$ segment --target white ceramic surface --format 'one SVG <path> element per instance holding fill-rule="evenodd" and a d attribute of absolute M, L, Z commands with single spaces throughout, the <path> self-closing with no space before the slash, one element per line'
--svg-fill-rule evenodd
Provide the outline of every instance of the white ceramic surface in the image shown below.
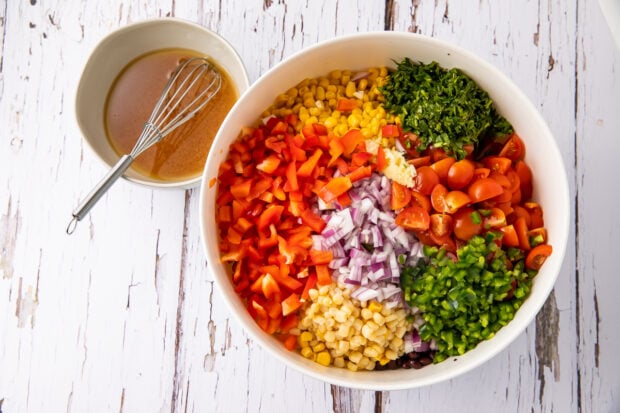
<path fill-rule="evenodd" d="M 228 72 L 240 95 L 249 87 L 249 81 L 245 67 L 240 57 L 230 44 L 216 33 L 196 24 L 173 18 L 147 20 L 125 26 L 111 33 L 101 40 L 91 54 L 83 70 L 76 92 L 75 111 L 78 124 L 86 141 L 97 155 L 109 166 L 113 166 L 119 157 L 110 144 L 106 136 L 104 125 L 104 109 L 108 92 L 116 77 L 125 66 L 139 56 L 152 51 L 169 48 L 181 48 L 193 50 L 205 55 Z M 130 168 L 123 177 L 136 183 L 158 188 L 189 188 L 197 186 L 200 182 L 200 175 L 187 180 L 175 181 L 161 181 L 143 175 Z"/>
<path fill-rule="evenodd" d="M 599 4 L 603 15 L 608 25 L 615 42 L 617 48 L 620 50 L 620 0 L 599 0 Z"/>
<path fill-rule="evenodd" d="M 555 141 L 543 118 L 523 93 L 504 75 L 488 63 L 465 50 L 438 40 L 411 33 L 375 32 L 340 37 L 302 50 L 274 67 L 250 87 L 235 105 L 220 128 L 208 157 L 203 175 L 200 214 L 204 250 L 218 288 L 236 318 L 256 341 L 275 357 L 299 371 L 334 384 L 350 387 L 377 390 L 392 390 L 418 387 L 443 381 L 464 373 L 492 358 L 512 342 L 532 321 L 542 306 L 553 287 L 563 261 L 569 230 L 570 201 L 567 179 L 562 159 Z M 462 356 L 417 370 L 351 372 L 345 369 L 321 366 L 285 349 L 281 342 L 263 332 L 253 320 L 234 291 L 225 267 L 219 261 L 217 229 L 214 220 L 216 185 L 210 187 L 209 182 L 217 177 L 219 164 L 226 159 L 228 147 L 238 136 L 242 126 L 254 124 L 264 109 L 269 106 L 276 96 L 305 78 L 323 75 L 334 69 L 360 69 L 384 65 L 391 67 L 404 57 L 423 62 L 436 61 L 444 67 L 459 67 L 491 95 L 498 109 L 513 125 L 527 146 L 526 161 L 534 174 L 535 198 L 546 212 L 545 221 L 553 251 L 534 281 L 531 293 L 509 325 L 503 328 L 490 340 L 481 343 L 473 350 Z"/>

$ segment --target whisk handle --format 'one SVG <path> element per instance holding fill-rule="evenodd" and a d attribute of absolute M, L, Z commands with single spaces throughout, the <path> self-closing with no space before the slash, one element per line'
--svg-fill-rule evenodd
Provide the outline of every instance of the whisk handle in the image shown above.
<path fill-rule="evenodd" d="M 131 155 L 123 155 L 108 173 L 82 202 L 72 213 L 73 218 L 69 223 L 66 229 L 67 234 L 73 234 L 78 222 L 87 215 L 90 210 L 112 185 L 130 166 L 134 159 Z"/>

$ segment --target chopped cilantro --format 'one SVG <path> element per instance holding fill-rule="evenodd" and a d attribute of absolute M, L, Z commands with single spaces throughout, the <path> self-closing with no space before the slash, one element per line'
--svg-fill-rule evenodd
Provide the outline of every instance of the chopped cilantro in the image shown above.
<path fill-rule="evenodd" d="M 500 136 L 512 133 L 512 127 L 508 121 L 497 113 L 489 96 L 470 78 L 458 69 L 445 70 L 436 62 L 428 64 L 417 64 L 406 58 L 397 65 L 397 69 L 389 75 L 388 82 L 380 89 L 385 99 L 385 108 L 400 117 L 403 129 L 417 135 L 423 149 L 430 145 L 443 148 L 449 153 L 461 159 L 467 155 L 463 145 L 474 144 L 487 135 Z"/>

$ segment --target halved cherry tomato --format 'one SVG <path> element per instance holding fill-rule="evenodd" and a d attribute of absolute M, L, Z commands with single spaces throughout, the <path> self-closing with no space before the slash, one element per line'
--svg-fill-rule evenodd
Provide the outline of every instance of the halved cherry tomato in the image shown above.
<path fill-rule="evenodd" d="M 439 237 L 445 236 L 450 234 L 452 230 L 452 216 L 445 214 L 430 214 L 430 232 Z"/>
<path fill-rule="evenodd" d="M 448 172 L 450 168 L 456 161 L 456 159 L 452 157 L 446 157 L 431 164 L 430 167 L 436 172 L 440 179 L 443 183 L 447 183 Z"/>
<path fill-rule="evenodd" d="M 430 154 L 432 162 L 434 163 L 444 158 L 448 157 L 448 155 L 444 149 L 440 147 L 434 147 L 430 149 Z"/>
<path fill-rule="evenodd" d="M 511 224 L 499 228 L 499 231 L 503 232 L 502 243 L 503 246 L 512 247 L 519 247 L 519 239 L 514 226 Z"/>
<path fill-rule="evenodd" d="M 499 208 L 492 208 L 489 210 L 485 210 L 487 211 L 486 215 L 482 210 L 481 213 L 483 216 L 483 228 L 488 229 L 494 228 L 492 229 L 500 228 L 506 225 L 506 218 L 505 214 L 503 210 Z"/>
<path fill-rule="evenodd" d="M 414 232 L 416 236 L 421 243 L 425 245 L 438 245 L 432 237 L 431 239 L 431 234 L 430 230 L 416 230 Z"/>
<path fill-rule="evenodd" d="M 509 140 L 505 143 L 502 149 L 499 154 L 499 156 L 508 158 L 514 161 L 523 159 L 525 155 L 525 146 L 524 144 L 517 134 L 513 133 Z"/>
<path fill-rule="evenodd" d="M 521 188 L 520 187 L 520 180 L 518 175 L 515 170 L 511 168 L 507 171 L 505 175 L 508 180 L 510 183 L 510 191 L 514 193 L 516 191 Z"/>
<path fill-rule="evenodd" d="M 512 184 L 508 178 L 502 173 L 496 172 L 498 171 L 492 171 L 488 177 L 492 179 L 499 183 L 504 189 L 508 189 L 510 193 L 511 192 Z"/>
<path fill-rule="evenodd" d="M 551 255 L 552 251 L 552 246 L 547 244 L 543 244 L 535 247 L 529 252 L 526 258 L 525 264 L 527 268 L 538 271 L 542 266 L 546 259 Z"/>
<path fill-rule="evenodd" d="M 482 223 L 480 215 L 477 211 L 472 208 L 466 207 L 459 210 L 454 216 L 454 225 L 453 230 L 456 237 L 461 240 L 466 241 L 479 234 L 482 232 Z"/>
<path fill-rule="evenodd" d="M 543 211 L 539 204 L 534 202 L 524 202 L 523 206 L 530 216 L 530 222 L 527 227 L 534 228 L 544 227 Z"/>
<path fill-rule="evenodd" d="M 528 227 L 524 217 L 520 217 L 515 220 L 513 225 L 517 234 L 519 242 L 519 247 L 523 250 L 530 250 L 531 246 L 529 240 L 528 231 Z"/>
<path fill-rule="evenodd" d="M 513 208 L 513 212 L 509 218 L 510 221 L 514 223 L 518 218 L 522 217 L 524 220 L 528 228 L 531 226 L 531 216 L 527 210 L 523 207 L 519 205 L 515 205 Z"/>
<path fill-rule="evenodd" d="M 454 253 L 456 252 L 456 244 L 451 234 L 446 234 L 442 236 L 437 235 L 431 231 L 427 231 L 428 233 L 428 237 L 432 242 L 430 245 L 436 244 L 435 245 L 443 247 L 448 251 Z M 425 241 L 420 241 L 423 242 Z"/>
<path fill-rule="evenodd" d="M 468 189 L 468 193 L 471 199 L 474 203 L 483 201 L 497 196 L 502 194 L 504 190 L 501 185 L 494 180 L 490 178 L 482 178 L 475 181 L 470 185 Z"/>
<path fill-rule="evenodd" d="M 400 226 L 407 229 L 414 230 L 419 230 L 424 231 L 429 229 L 430 223 L 430 217 L 428 212 L 422 208 L 418 206 L 411 206 L 404 209 L 398 213 L 395 219 L 395 223 Z"/>
<path fill-rule="evenodd" d="M 448 186 L 452 189 L 461 189 L 466 187 L 471 181 L 474 175 L 475 166 L 472 161 L 465 159 L 454 162 L 448 170 L 447 181 Z"/>
<path fill-rule="evenodd" d="M 416 157 L 412 159 L 411 159 L 407 162 L 412 165 L 417 169 L 423 166 L 427 166 L 431 165 L 431 160 L 430 156 L 423 156 L 419 157 Z"/>
<path fill-rule="evenodd" d="M 472 202 L 471 197 L 461 191 L 455 190 L 448 192 L 445 197 L 445 203 L 447 208 L 445 212 L 453 214 L 462 207 L 467 205 Z"/>
<path fill-rule="evenodd" d="M 483 178 L 487 178 L 490 174 L 490 170 L 487 168 L 481 167 L 475 168 L 474 175 L 472 181 Z"/>
<path fill-rule="evenodd" d="M 411 199 L 410 204 L 413 206 L 418 206 L 430 213 L 431 207 L 431 203 L 428 197 L 429 196 L 424 195 L 417 191 L 413 190 L 411 190 Z"/>
<path fill-rule="evenodd" d="M 482 162 L 485 167 L 491 170 L 492 173 L 497 172 L 501 174 L 505 174 L 508 169 L 510 169 L 512 162 L 509 158 L 505 157 L 497 156 L 488 156 L 483 159 Z"/>
<path fill-rule="evenodd" d="M 411 192 L 406 186 L 402 185 L 395 181 L 392 181 L 391 188 L 391 193 L 390 202 L 392 210 L 397 210 L 403 208 L 408 205 L 411 200 Z"/>
<path fill-rule="evenodd" d="M 518 161 L 515 165 L 515 170 L 519 178 L 520 182 L 521 196 L 524 201 L 529 201 L 531 198 L 533 190 L 532 181 L 532 174 L 530 168 L 522 161 Z"/>
<path fill-rule="evenodd" d="M 431 167 L 427 166 L 422 166 L 416 170 L 417 173 L 414 179 L 414 185 L 413 189 L 416 190 L 424 195 L 430 195 L 433 189 L 439 182 L 439 177 L 435 171 Z"/>
<path fill-rule="evenodd" d="M 528 236 L 530 240 L 530 244 L 532 245 L 536 245 L 543 244 L 547 243 L 547 232 L 545 228 L 543 227 L 538 227 L 540 228 L 535 228 L 531 230 L 528 232 Z"/>
<path fill-rule="evenodd" d="M 432 206 L 437 212 L 442 213 L 447 213 L 449 209 L 446 203 L 446 199 L 445 198 L 448 193 L 447 188 L 441 184 L 437 184 L 433 189 L 431 193 L 431 202 Z"/>

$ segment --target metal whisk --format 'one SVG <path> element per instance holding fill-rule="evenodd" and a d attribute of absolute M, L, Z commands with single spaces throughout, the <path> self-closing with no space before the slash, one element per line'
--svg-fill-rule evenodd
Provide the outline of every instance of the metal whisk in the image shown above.
<path fill-rule="evenodd" d="M 145 123 L 141 134 L 131 152 L 122 156 L 108 173 L 77 208 L 72 213 L 73 217 L 65 230 L 69 234 L 73 233 L 79 221 L 87 215 L 90 210 L 119 177 L 127 170 L 136 157 L 161 140 L 175 129 L 189 120 L 209 102 L 220 89 L 222 80 L 219 72 L 208 60 L 198 57 L 185 60 L 174 70 L 164 88 L 149 118 Z"/>

